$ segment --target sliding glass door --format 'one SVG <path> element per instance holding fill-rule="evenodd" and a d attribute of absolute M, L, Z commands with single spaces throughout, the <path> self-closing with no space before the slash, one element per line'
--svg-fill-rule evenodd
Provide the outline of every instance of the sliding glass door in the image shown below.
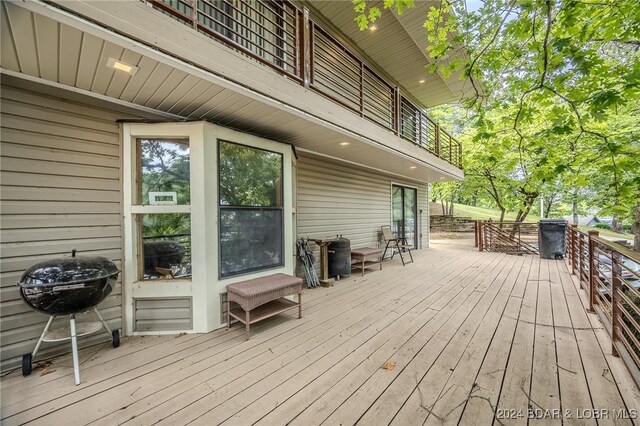
<path fill-rule="evenodd" d="M 417 223 L 417 189 L 393 184 L 392 187 L 392 229 L 395 236 L 406 238 L 407 243 L 417 248 L 417 238 L 418 234 Z"/>

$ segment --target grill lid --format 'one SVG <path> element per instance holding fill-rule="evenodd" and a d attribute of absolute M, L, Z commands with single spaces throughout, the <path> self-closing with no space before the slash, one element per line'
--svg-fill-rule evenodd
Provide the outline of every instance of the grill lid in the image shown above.
<path fill-rule="evenodd" d="M 66 257 L 48 260 L 35 264 L 25 271 L 22 276 L 18 285 L 24 288 L 41 287 L 62 284 L 69 285 L 78 284 L 110 277 L 118 274 L 118 270 L 115 264 L 106 258 L 97 256 L 80 256 L 76 257 L 76 250 L 74 249 L 71 257 Z"/>

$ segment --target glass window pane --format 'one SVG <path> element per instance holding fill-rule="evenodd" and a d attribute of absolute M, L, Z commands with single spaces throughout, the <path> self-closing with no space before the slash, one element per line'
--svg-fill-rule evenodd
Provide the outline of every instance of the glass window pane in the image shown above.
<path fill-rule="evenodd" d="M 188 140 L 144 139 L 138 139 L 139 157 L 139 203 L 143 205 L 190 205 L 190 152 Z"/>
<path fill-rule="evenodd" d="M 282 155 L 277 153 L 228 142 L 219 141 L 219 202 L 221 206 L 246 206 L 283 207 L 282 192 Z"/>
<path fill-rule="evenodd" d="M 190 214 L 176 213 L 174 214 L 154 214 L 138 215 L 139 227 L 141 234 L 141 253 L 143 257 L 140 262 L 141 268 L 140 279 L 152 279 L 191 278 L 191 237 Z"/>
<path fill-rule="evenodd" d="M 220 273 L 222 277 L 283 265 L 283 218 L 281 209 L 237 209 L 225 207 L 220 210 Z"/>

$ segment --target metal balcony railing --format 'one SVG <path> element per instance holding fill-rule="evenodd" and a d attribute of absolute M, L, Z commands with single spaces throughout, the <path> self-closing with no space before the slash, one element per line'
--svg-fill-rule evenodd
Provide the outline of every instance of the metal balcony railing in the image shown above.
<path fill-rule="evenodd" d="M 307 8 L 300 8 L 289 1 L 257 0 L 141 0 L 195 30 L 215 39 L 290 78 L 420 147 L 453 165 L 462 169 L 462 144 L 427 116 L 424 108 L 410 101 L 395 83 L 386 79 L 365 61 L 310 18 Z"/>
<path fill-rule="evenodd" d="M 620 245 L 600 238 L 597 231 L 581 232 L 576 225 L 571 225 L 567 237 L 567 256 L 573 273 L 577 275 L 580 281 L 580 287 L 586 291 L 589 297 L 588 311 L 597 313 L 611 337 L 613 354 L 623 359 L 636 383 L 640 387 L 640 254 Z"/>

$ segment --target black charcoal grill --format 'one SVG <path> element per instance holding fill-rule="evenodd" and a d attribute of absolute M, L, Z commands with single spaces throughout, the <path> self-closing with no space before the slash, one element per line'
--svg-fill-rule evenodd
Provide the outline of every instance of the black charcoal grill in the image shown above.
<path fill-rule="evenodd" d="M 42 343 L 71 340 L 75 381 L 77 386 L 80 382 L 77 343 L 77 337 L 91 334 L 104 329 L 111 340 L 114 348 L 119 346 L 120 338 L 118 329 L 111 331 L 96 307 L 103 300 L 110 294 L 116 282 L 119 271 L 114 263 L 103 257 L 92 257 L 76 256 L 76 250 L 72 250 L 71 257 L 60 258 L 42 262 L 34 265 L 24 272 L 18 284 L 22 298 L 32 309 L 51 316 L 33 352 L 22 356 L 22 373 L 25 377 L 31 373 L 32 363 Z M 70 326 L 68 330 L 49 330 L 55 317 L 69 315 Z M 76 314 L 93 311 L 99 321 L 76 324 L 75 319 Z"/>

